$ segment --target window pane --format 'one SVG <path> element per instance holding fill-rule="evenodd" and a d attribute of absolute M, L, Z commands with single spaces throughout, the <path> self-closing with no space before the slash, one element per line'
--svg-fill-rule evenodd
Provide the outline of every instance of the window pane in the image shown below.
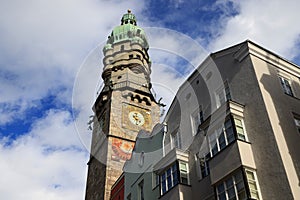
<path fill-rule="evenodd" d="M 179 181 L 178 182 L 178 178 L 177 171 L 175 172 L 173 172 L 172 176 L 173 174 L 173 185 L 177 185 Z"/>
<path fill-rule="evenodd" d="M 247 171 L 246 172 L 248 180 L 254 180 L 254 176 L 253 172 Z"/>
<path fill-rule="evenodd" d="M 233 187 L 232 187 L 228 189 L 227 192 L 229 199 L 235 199 L 235 191 Z"/>
<path fill-rule="evenodd" d="M 255 182 L 249 182 L 249 188 L 252 190 L 257 190 L 257 187 Z"/>
<path fill-rule="evenodd" d="M 226 200 L 226 194 L 224 193 L 222 193 L 218 195 L 218 200 Z"/>
<path fill-rule="evenodd" d="M 251 197 L 255 199 L 259 199 L 259 196 L 257 191 L 253 192 L 252 190 L 251 192 Z"/>
<path fill-rule="evenodd" d="M 242 127 L 242 121 L 240 119 L 236 119 L 235 117 L 234 121 L 236 126 L 238 126 Z"/>
<path fill-rule="evenodd" d="M 226 146 L 225 135 L 224 137 L 224 132 L 222 132 L 219 137 L 219 142 L 220 150 L 221 150 Z"/>
<path fill-rule="evenodd" d="M 229 188 L 233 186 L 233 181 L 231 177 L 230 179 L 226 180 L 226 188 Z"/>
<path fill-rule="evenodd" d="M 224 184 L 222 183 L 217 186 L 217 191 L 218 193 L 222 193 L 224 190 Z"/>
<path fill-rule="evenodd" d="M 186 163 L 184 163 L 180 162 L 180 171 L 187 171 L 187 168 Z"/>
<path fill-rule="evenodd" d="M 246 199 L 246 194 L 245 190 L 241 190 L 243 191 L 238 192 L 238 196 L 239 200 L 243 200 Z"/>

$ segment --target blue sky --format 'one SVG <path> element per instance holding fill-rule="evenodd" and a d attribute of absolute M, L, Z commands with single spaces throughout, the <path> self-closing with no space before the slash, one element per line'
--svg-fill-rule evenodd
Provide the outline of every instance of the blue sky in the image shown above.
<path fill-rule="evenodd" d="M 249 0 L 245 1 L 231 0 L 206 1 L 192 0 L 188 1 L 178 0 L 149 1 L 137 0 L 126 1 L 112 0 L 2 0 L 0 4 L 0 141 L 0 169 L 3 175 L 0 180 L 0 199 L 73 199 L 83 199 L 85 187 L 90 136 L 86 123 L 92 113 L 91 109 L 97 90 L 101 85 L 102 60 L 101 47 L 114 26 L 119 25 L 122 15 L 130 8 L 137 18 L 139 25 L 147 30 L 150 46 L 150 55 L 153 63 L 152 81 L 158 96 L 163 96 L 165 103 L 170 103 L 180 83 L 207 54 L 249 39 L 299 65 L 300 61 L 300 39 L 299 12 L 300 2 L 291 0 L 283 1 Z"/>

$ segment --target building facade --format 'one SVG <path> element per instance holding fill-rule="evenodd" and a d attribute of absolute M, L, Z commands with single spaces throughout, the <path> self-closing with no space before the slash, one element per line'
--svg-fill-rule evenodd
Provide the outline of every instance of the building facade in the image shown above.
<path fill-rule="evenodd" d="M 162 155 L 153 166 L 152 177 L 157 176 L 159 195 L 156 199 L 201 199 L 205 200 L 242 199 L 300 199 L 300 70 L 298 66 L 284 59 L 270 51 L 250 41 L 244 42 L 212 54 L 196 69 L 180 87 L 170 107 L 164 120 L 166 127 L 162 142 Z M 127 184 L 125 175 L 125 192 L 139 191 L 138 185 Z M 126 199 L 153 199 L 153 195 L 141 198 L 137 195 Z M 143 182 L 152 182 L 149 178 Z"/>
<path fill-rule="evenodd" d="M 139 130 L 151 131 L 154 125 L 159 122 L 160 113 L 160 109 L 151 92 L 151 83 L 150 79 L 151 69 L 151 64 L 148 52 L 148 43 L 143 29 L 137 26 L 135 15 L 129 11 L 121 18 L 121 25 L 114 28 L 103 49 L 104 58 L 103 63 L 104 66 L 102 76 L 104 82 L 104 86 L 93 107 L 94 117 L 91 150 L 91 155 L 88 164 L 88 174 L 86 188 L 86 200 L 110 199 L 111 187 L 121 174 L 123 166 L 126 160 L 130 159 L 135 140 Z"/>
<path fill-rule="evenodd" d="M 166 115 L 163 124 L 159 124 L 160 109 L 151 92 L 151 64 L 148 52 L 148 44 L 144 30 L 137 26 L 135 16 L 130 11 L 121 18 L 121 25 L 114 28 L 103 49 L 104 57 L 103 62 L 104 66 L 102 76 L 105 84 L 93 107 L 95 115 L 94 120 L 90 159 L 88 163 L 88 173 L 86 191 L 86 200 L 119 199 L 135 200 L 199 199 L 207 200 L 252 199 L 300 199 L 300 68 L 270 51 L 248 40 L 236 45 L 209 55 L 180 87 Z"/>

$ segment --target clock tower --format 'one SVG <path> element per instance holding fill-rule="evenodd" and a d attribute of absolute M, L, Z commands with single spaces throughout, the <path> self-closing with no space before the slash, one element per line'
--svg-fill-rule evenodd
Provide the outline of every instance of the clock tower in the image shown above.
<path fill-rule="evenodd" d="M 109 200 L 111 187 L 121 174 L 123 166 L 126 160 L 130 159 L 137 135 L 139 130 L 143 129 L 150 132 L 156 123 L 159 123 L 160 111 L 159 105 L 155 100 L 150 90 L 151 86 L 150 76 L 151 72 L 151 62 L 148 53 L 148 44 L 144 30 L 137 26 L 135 15 L 128 9 L 128 13 L 124 14 L 121 20 L 121 25 L 114 28 L 103 49 L 104 58 L 103 63 L 104 66 L 102 76 L 104 83 L 104 87 L 94 103 L 93 110 L 95 115 L 94 119 L 90 161 L 88 163 L 88 174 L 86 188 L 86 200 Z"/>

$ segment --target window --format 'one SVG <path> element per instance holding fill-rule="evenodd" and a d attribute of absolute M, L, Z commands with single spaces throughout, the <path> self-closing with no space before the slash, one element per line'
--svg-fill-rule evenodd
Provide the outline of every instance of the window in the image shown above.
<path fill-rule="evenodd" d="M 136 55 L 138 59 L 141 59 L 141 56 L 140 55 Z"/>
<path fill-rule="evenodd" d="M 210 151 L 212 157 L 217 153 L 223 149 L 237 138 L 244 141 L 247 141 L 247 137 L 244 125 L 244 120 L 235 116 L 233 118 L 233 123 L 231 119 L 227 119 L 224 124 L 220 127 L 218 127 L 212 132 L 208 134 L 209 147 Z M 235 134 L 236 131 L 236 136 Z"/>
<path fill-rule="evenodd" d="M 241 170 L 232 176 L 228 178 L 224 181 L 216 185 L 216 189 L 217 197 L 218 200 L 231 200 L 235 199 L 238 200 L 242 200 L 246 199 L 246 192 L 242 174 Z"/>
<path fill-rule="evenodd" d="M 133 54 L 130 54 L 129 57 L 129 59 L 132 59 L 133 58 Z"/>
<path fill-rule="evenodd" d="M 187 184 L 189 184 L 188 171 L 188 164 L 184 162 L 179 161 L 181 162 L 179 162 L 180 176 L 180 183 Z"/>
<path fill-rule="evenodd" d="M 283 89 L 285 93 L 286 94 L 292 96 L 293 96 L 293 94 L 290 82 L 286 78 L 280 77 L 279 76 L 281 84 Z"/>
<path fill-rule="evenodd" d="M 144 181 L 143 180 L 138 184 L 139 192 L 138 190 L 139 194 L 139 198 L 138 199 L 140 200 L 144 200 Z"/>
<path fill-rule="evenodd" d="M 237 134 L 237 138 L 244 141 L 248 140 L 246 138 L 246 137 L 244 125 L 243 120 L 239 118 L 235 117 L 234 116 L 234 121 Z"/>
<path fill-rule="evenodd" d="M 160 175 L 160 179 L 161 183 L 160 182 L 161 188 L 161 194 L 163 194 L 165 193 L 176 185 L 177 185 L 179 181 L 178 180 L 178 174 L 177 167 L 177 163 L 174 163 L 173 165 Z"/>
<path fill-rule="evenodd" d="M 232 123 L 230 119 L 229 119 L 227 120 L 226 120 L 222 127 L 216 129 L 213 133 L 209 134 L 208 138 L 209 140 L 209 147 L 211 155 L 212 158 L 216 153 L 217 153 L 223 149 L 229 144 L 233 141 L 235 140 L 235 138 L 233 130 Z"/>
<path fill-rule="evenodd" d="M 201 157 L 199 157 L 200 174 L 201 177 L 200 178 L 202 179 L 207 176 L 210 174 L 208 173 L 210 173 L 208 160 L 210 159 L 210 153 L 207 153 L 205 156 Z"/>
<path fill-rule="evenodd" d="M 153 189 L 157 186 L 159 185 L 159 175 L 153 172 L 152 175 L 152 189 Z"/>
<path fill-rule="evenodd" d="M 203 110 L 202 112 L 201 106 L 200 108 L 193 112 L 191 116 L 192 127 L 193 135 L 196 135 L 198 130 L 199 125 L 204 121 Z"/>
<path fill-rule="evenodd" d="M 161 195 L 165 194 L 165 193 L 171 189 L 179 183 L 185 184 L 189 184 L 189 178 L 188 174 L 189 174 L 188 168 L 188 164 L 182 161 L 179 161 L 174 163 L 161 174 L 160 175 L 160 179 Z M 178 168 L 179 166 L 179 170 L 178 172 Z"/>
<path fill-rule="evenodd" d="M 250 192 L 250 195 L 251 199 L 260 199 L 259 188 L 258 189 L 257 178 L 255 172 L 251 170 L 247 169 L 245 169 L 245 171 L 246 175 L 249 188 Z"/>
<path fill-rule="evenodd" d="M 298 131 L 299 134 L 300 132 L 300 119 L 294 118 L 294 120 L 296 127 Z"/>
<path fill-rule="evenodd" d="M 226 101 L 231 99 L 230 91 L 229 86 L 227 82 L 224 82 L 224 84 L 221 88 L 216 91 L 216 102 L 217 108 L 218 108 L 226 102 Z"/>
<path fill-rule="evenodd" d="M 178 129 L 177 131 L 171 134 L 172 149 L 173 148 L 179 148 L 180 150 L 181 146 L 181 141 L 180 130 Z"/>

